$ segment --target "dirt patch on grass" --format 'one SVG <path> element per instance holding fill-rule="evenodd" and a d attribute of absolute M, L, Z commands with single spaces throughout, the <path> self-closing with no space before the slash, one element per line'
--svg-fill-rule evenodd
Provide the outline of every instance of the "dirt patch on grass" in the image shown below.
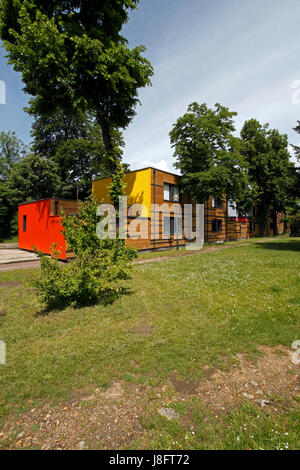
<path fill-rule="evenodd" d="M 238 354 L 238 364 L 229 371 L 212 370 L 208 365 L 203 368 L 205 375 L 199 382 L 191 382 L 181 377 L 175 372 L 169 375 L 168 380 L 156 387 L 141 385 L 125 384 L 116 381 L 107 389 L 96 389 L 91 392 L 87 390 L 83 395 L 77 392 L 70 401 L 55 406 L 45 403 L 25 413 L 10 416 L 0 433 L 0 446 L 7 448 L 78 449 L 117 449 L 127 447 L 138 439 L 145 438 L 145 431 L 140 420 L 150 405 L 156 414 L 161 407 L 172 407 L 172 403 L 194 396 L 199 397 L 204 406 L 219 415 L 225 414 L 246 400 L 258 407 L 277 413 L 277 408 L 296 406 L 300 387 L 300 365 L 292 364 L 292 349 L 281 346 L 276 348 L 258 347 L 263 355 L 255 361 L 251 361 L 243 354 Z M 190 426 L 188 415 L 180 417 L 181 425 Z"/>
<path fill-rule="evenodd" d="M 8 420 L 0 434 L 0 440 L 11 442 L 7 448 L 35 448 L 47 450 L 54 449 L 113 449 L 126 446 L 143 431 L 139 419 L 144 407 L 141 402 L 146 398 L 142 387 L 136 388 L 126 395 L 121 383 L 116 383 L 106 390 L 96 389 L 91 395 L 52 407 L 48 403 L 38 408 L 33 408 L 28 412 Z"/>
<path fill-rule="evenodd" d="M 197 394 L 197 386 L 196 384 L 181 378 L 180 378 L 175 374 L 170 374 L 170 379 L 172 383 L 176 392 L 182 394 L 193 395 Z"/>
<path fill-rule="evenodd" d="M 6 310 L 2 310 L 2 312 L 0 309 L 0 318 L 6 316 L 7 314 Z"/>
<path fill-rule="evenodd" d="M 201 380 L 197 387 L 197 395 L 202 398 L 209 408 L 221 412 L 223 412 L 231 409 L 242 401 L 246 400 L 260 407 L 276 410 L 278 396 L 293 400 L 293 397 L 299 392 L 300 386 L 300 366 L 292 363 L 292 350 L 283 346 L 272 348 L 261 346 L 257 348 L 264 354 L 254 362 L 249 361 L 245 354 L 238 354 L 239 364 L 234 367 L 229 371 L 213 370 L 213 373 Z M 208 373 L 210 369 L 204 372 Z"/>

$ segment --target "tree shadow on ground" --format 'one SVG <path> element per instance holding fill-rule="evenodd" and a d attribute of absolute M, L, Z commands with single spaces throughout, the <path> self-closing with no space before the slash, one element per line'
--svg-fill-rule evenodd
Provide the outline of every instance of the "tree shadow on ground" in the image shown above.
<path fill-rule="evenodd" d="M 64 310 L 69 307 L 73 308 L 77 310 L 78 309 L 100 305 L 104 306 L 111 305 L 118 299 L 122 296 L 133 295 L 134 291 L 129 288 L 121 287 L 118 292 L 108 292 L 103 294 L 101 298 L 96 301 L 83 302 L 79 305 L 74 306 L 65 304 L 61 304 L 59 303 L 46 306 L 39 311 L 35 313 L 34 317 L 36 318 L 48 316 L 48 315 L 58 313 Z"/>
<path fill-rule="evenodd" d="M 267 242 L 259 242 L 255 243 L 255 247 L 260 248 L 272 250 L 283 251 L 300 251 L 300 240 L 299 238 L 297 239 L 290 239 L 286 241 L 282 242 L 277 242 L 273 241 Z"/>

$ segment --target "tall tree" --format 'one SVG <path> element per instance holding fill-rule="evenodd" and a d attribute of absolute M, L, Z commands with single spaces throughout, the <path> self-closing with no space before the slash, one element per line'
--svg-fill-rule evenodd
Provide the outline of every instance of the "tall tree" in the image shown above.
<path fill-rule="evenodd" d="M 269 220 L 270 214 L 270 207 L 272 204 L 273 210 L 273 217 L 274 233 L 277 234 L 277 221 L 276 212 L 280 211 L 284 211 L 289 204 L 291 199 L 291 193 L 294 182 L 294 166 L 290 161 L 290 155 L 288 149 L 288 139 L 286 134 L 280 134 L 278 130 L 270 129 L 268 124 L 262 125 L 255 119 L 246 121 L 241 131 L 241 136 L 243 143 L 243 147 L 242 152 L 247 161 L 250 183 L 255 189 L 256 200 L 258 205 L 257 220 L 260 225 L 261 235 L 264 233 L 265 227 Z"/>
<path fill-rule="evenodd" d="M 204 202 L 212 195 L 222 199 L 224 195 L 230 200 L 234 200 L 240 208 L 247 206 L 247 195 L 250 190 L 248 185 L 246 168 L 240 152 L 241 140 L 233 136 L 234 128 L 233 118 L 237 113 L 229 111 L 229 109 L 218 104 L 212 110 L 205 104 L 200 105 L 196 102 L 189 105 L 187 112 L 175 122 L 170 133 L 170 139 L 176 161 L 175 167 L 180 169 L 183 175 L 182 182 L 183 189 L 190 193 L 197 201 Z"/>
<path fill-rule="evenodd" d="M 114 131 L 119 128 L 125 128 L 130 122 L 135 114 L 135 108 L 138 102 L 138 92 L 139 88 L 149 85 L 153 70 L 148 60 L 143 57 L 144 47 L 140 46 L 130 50 L 125 39 L 121 34 L 121 30 L 128 17 L 128 11 L 136 8 L 138 0 L 82 0 L 58 0 L 54 1 L 44 0 L 2 0 L 0 14 L 0 35 L 8 52 L 9 61 L 17 71 L 21 72 L 25 86 L 24 90 L 32 96 L 29 111 L 42 116 L 62 109 L 68 112 L 75 109 L 87 110 L 94 113 L 101 128 L 106 151 L 109 156 L 109 170 L 115 172 L 121 157 L 120 152 L 112 137 Z"/>

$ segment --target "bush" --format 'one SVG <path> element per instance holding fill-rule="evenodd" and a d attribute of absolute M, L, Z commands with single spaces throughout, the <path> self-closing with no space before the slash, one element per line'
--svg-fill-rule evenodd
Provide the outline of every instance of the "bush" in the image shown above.
<path fill-rule="evenodd" d="M 61 266 L 58 260 L 59 253 L 54 246 L 51 258 L 39 253 L 41 260 L 41 274 L 39 278 L 31 280 L 31 284 L 39 290 L 43 302 L 50 308 L 70 306 L 76 307 L 93 304 L 99 301 L 110 301 L 117 296 L 120 291 L 120 286 L 117 281 L 128 279 L 132 265 L 131 261 L 136 255 L 136 250 L 126 247 L 125 242 L 119 239 L 113 240 L 109 239 L 101 240 L 97 237 L 96 228 L 100 218 L 96 216 L 97 203 L 90 198 L 87 202 L 79 204 L 79 213 L 75 215 L 65 215 L 61 218 L 64 229 L 64 235 L 67 243 L 68 249 L 74 253 L 75 259 L 70 263 Z"/>
<path fill-rule="evenodd" d="M 290 235 L 293 236 L 300 236 L 300 213 L 298 213 L 294 215 L 289 217 L 290 229 Z"/>

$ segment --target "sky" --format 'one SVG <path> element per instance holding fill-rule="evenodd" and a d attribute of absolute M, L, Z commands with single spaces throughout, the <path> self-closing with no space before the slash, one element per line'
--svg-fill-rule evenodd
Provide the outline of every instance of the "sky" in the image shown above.
<path fill-rule="evenodd" d="M 124 159 L 134 169 L 150 166 L 174 172 L 172 150 L 169 139 L 169 133 L 177 118 L 185 113 L 191 102 L 206 103 L 212 108 L 217 102 L 239 114 L 235 119 L 237 135 L 246 119 L 255 118 L 288 135 L 290 144 L 300 145 L 300 136 L 293 129 L 300 118 L 300 74 L 299 63 L 300 41 L 300 0 L 210 0 L 141 0 L 138 10 L 131 12 L 128 23 L 123 30 L 123 35 L 128 39 L 130 48 L 143 43 L 147 49 L 145 55 L 155 68 L 151 86 L 141 90 L 139 96 L 141 103 L 133 120 L 124 133 L 125 142 Z M 30 140 L 31 119 L 23 110 L 29 98 L 22 91 L 23 86 L 19 75 L 7 64 L 2 50 L 0 54 L 0 104 L 1 99 L 1 84 L 6 84 L 6 103 L 0 105 L 0 130 L 14 130 L 27 144 Z"/>

